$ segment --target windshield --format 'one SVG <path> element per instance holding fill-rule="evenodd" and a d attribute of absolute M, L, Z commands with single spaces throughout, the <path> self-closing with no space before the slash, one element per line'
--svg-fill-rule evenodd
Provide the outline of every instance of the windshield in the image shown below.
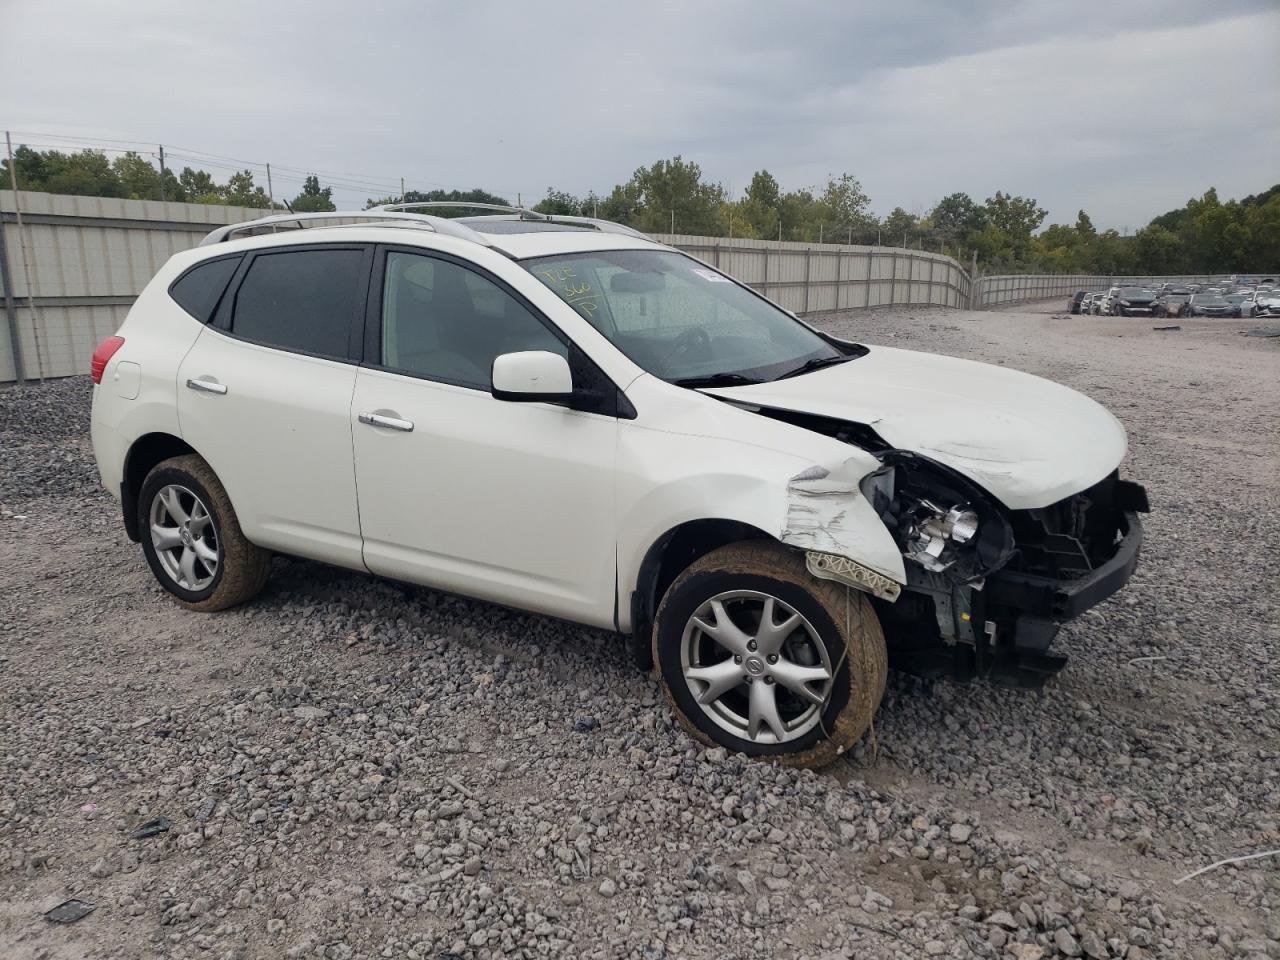
<path fill-rule="evenodd" d="M 1195 303 L 1201 305 L 1220 305 L 1226 302 L 1221 296 L 1214 294 L 1200 294 L 1193 298 Z"/>
<path fill-rule="evenodd" d="M 658 250 L 622 250 L 559 255 L 522 261 L 526 269 L 579 313 L 641 368 L 665 380 L 693 385 L 698 381 L 763 381 L 849 358 L 795 318 L 714 270 L 678 252 Z"/>
<path fill-rule="evenodd" d="M 1149 292 L 1141 288 L 1125 288 L 1120 292 L 1120 296 L 1124 298 L 1135 298 L 1149 296 Z"/>

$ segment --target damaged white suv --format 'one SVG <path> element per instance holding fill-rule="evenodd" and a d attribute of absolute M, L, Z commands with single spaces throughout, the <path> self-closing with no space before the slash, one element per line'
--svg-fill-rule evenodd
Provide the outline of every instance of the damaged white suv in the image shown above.
<path fill-rule="evenodd" d="M 175 255 L 141 294 L 121 329 L 94 354 L 92 436 L 103 483 L 121 500 L 125 526 L 161 584 L 187 607 L 208 612 L 246 601 L 263 587 L 273 550 L 522 608 L 626 634 L 639 664 L 654 668 L 678 716 L 699 741 L 808 766 L 827 762 L 864 733 L 882 696 L 888 658 L 907 669 L 1036 685 L 1066 662 L 1048 649 L 1061 624 L 1120 589 L 1136 565 L 1146 493 L 1116 473 L 1127 447 L 1122 427 L 1103 407 L 1066 387 L 996 366 L 842 341 L 823 334 L 712 267 L 614 223 L 510 211 L 451 219 L 387 208 L 351 214 L 284 215 L 216 230 L 197 249 Z"/>

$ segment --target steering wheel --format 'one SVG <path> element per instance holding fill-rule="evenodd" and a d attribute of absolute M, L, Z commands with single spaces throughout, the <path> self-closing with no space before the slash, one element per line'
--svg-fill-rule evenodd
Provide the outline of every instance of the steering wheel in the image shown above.
<path fill-rule="evenodd" d="M 710 338 L 705 329 L 698 327 L 691 327 L 690 329 L 682 333 L 675 338 L 666 358 L 666 365 L 669 371 L 682 358 L 697 348 L 709 349 L 711 344 Z"/>

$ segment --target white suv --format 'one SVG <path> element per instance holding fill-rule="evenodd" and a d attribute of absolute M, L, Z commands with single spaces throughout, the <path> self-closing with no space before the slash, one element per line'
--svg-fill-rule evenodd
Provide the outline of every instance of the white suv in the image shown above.
<path fill-rule="evenodd" d="M 829 761 L 864 733 L 884 692 L 887 655 L 908 669 L 1037 685 L 1066 661 L 1047 650 L 1061 623 L 1120 589 L 1136 565 L 1146 493 L 1116 475 L 1127 445 L 1121 424 L 1096 402 L 1054 383 L 996 366 L 835 340 L 715 269 L 614 223 L 513 212 L 449 219 L 383 208 L 358 213 L 279 216 L 216 230 L 196 249 L 175 255 L 144 290 L 119 331 L 95 352 L 92 436 L 103 484 L 122 501 L 124 523 L 162 586 L 191 610 L 214 611 L 246 601 L 264 586 L 272 550 L 510 605 L 625 634 L 639 665 L 654 667 L 680 719 L 702 742 L 812 766 Z"/>

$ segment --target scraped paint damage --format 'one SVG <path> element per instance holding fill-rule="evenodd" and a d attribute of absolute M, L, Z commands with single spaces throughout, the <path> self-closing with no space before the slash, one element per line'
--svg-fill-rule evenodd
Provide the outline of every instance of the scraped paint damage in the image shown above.
<path fill-rule="evenodd" d="M 860 495 L 859 482 L 867 471 L 863 461 L 850 459 L 831 470 L 818 465 L 810 467 L 791 478 L 787 486 L 787 510 L 780 538 L 782 542 L 804 549 L 846 555 L 856 540 L 854 523 L 849 515 L 849 503 Z"/>

